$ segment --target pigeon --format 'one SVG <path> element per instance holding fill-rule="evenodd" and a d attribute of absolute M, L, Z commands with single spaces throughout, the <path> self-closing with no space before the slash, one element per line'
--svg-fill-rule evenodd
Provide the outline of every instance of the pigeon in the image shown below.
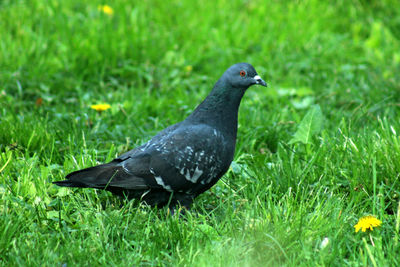
<path fill-rule="evenodd" d="M 228 68 L 214 86 L 209 94 L 186 119 L 162 130 L 146 143 L 123 154 L 110 162 L 70 173 L 66 176 L 66 180 L 53 182 L 55 185 L 66 187 L 91 188 L 107 190 L 116 195 L 123 196 L 129 199 L 138 199 L 150 205 L 159 207 L 168 206 L 173 210 L 177 207 L 189 208 L 196 197 L 212 187 L 228 170 L 234 156 L 236 142 L 238 122 L 238 111 L 241 100 L 247 89 L 253 85 L 267 86 L 266 82 L 259 76 L 253 66 L 247 63 L 238 63 Z"/>

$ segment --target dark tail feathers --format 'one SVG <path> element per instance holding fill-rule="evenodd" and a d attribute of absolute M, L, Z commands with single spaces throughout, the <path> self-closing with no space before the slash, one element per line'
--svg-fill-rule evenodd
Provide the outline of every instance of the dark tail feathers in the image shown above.
<path fill-rule="evenodd" d="M 92 188 L 104 188 L 109 182 L 110 177 L 116 172 L 116 168 L 112 164 L 108 163 L 109 164 L 104 164 L 80 170 L 70 173 L 66 176 L 67 180 L 52 182 L 58 186 L 67 187 Z"/>
<path fill-rule="evenodd" d="M 84 184 L 80 182 L 67 180 L 62 180 L 64 181 L 58 181 L 52 182 L 52 183 L 62 187 L 75 187 L 86 188 L 90 186 Z"/>
<path fill-rule="evenodd" d="M 149 188 L 144 179 L 140 177 L 136 176 L 124 171 L 122 167 L 118 165 L 118 162 L 112 162 L 100 165 L 73 172 L 67 175 L 66 178 L 68 180 L 52 182 L 58 186 L 67 187 L 92 188 L 103 189 L 110 189 L 110 187 L 114 187 L 127 189 L 138 190 L 148 189 Z"/>

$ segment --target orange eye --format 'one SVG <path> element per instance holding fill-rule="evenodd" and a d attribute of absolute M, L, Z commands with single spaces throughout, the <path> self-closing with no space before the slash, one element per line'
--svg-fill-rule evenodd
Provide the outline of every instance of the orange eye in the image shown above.
<path fill-rule="evenodd" d="M 246 74 L 247 73 L 243 70 L 241 70 L 239 74 L 240 74 L 241 77 L 244 77 Z"/>

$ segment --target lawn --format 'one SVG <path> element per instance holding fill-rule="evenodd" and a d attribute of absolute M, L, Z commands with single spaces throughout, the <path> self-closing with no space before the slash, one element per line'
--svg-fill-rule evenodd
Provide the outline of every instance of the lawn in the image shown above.
<path fill-rule="evenodd" d="M 400 4 L 397 0 L 310 1 L 170 1 L 152 0 L 148 1 L 2 0 L 0 4 L 0 265 L 5 266 L 337 266 L 399 266 L 400 262 Z M 253 87 L 248 90 L 240 107 L 238 137 L 235 158 L 228 173 L 211 189 L 196 199 L 192 209 L 182 216 L 171 216 L 166 209 L 158 210 L 133 201 L 129 202 L 101 190 L 60 188 L 52 184 L 74 170 L 109 161 L 118 155 L 141 144 L 164 128 L 185 118 L 207 94 L 226 68 L 237 62 L 250 62 L 270 87 Z M 354 226 L 360 218 L 371 214 L 382 221 L 382 225 L 371 230 L 355 232 Z M 89 106 L 106 102 L 112 108 L 98 113 Z"/>

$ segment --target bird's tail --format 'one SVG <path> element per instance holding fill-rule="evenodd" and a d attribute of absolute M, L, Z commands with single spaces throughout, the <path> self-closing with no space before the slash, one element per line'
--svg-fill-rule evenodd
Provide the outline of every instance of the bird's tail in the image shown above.
<path fill-rule="evenodd" d="M 104 189 L 110 190 L 110 187 L 124 188 L 127 189 L 138 190 L 147 189 L 148 186 L 144 179 L 125 171 L 120 165 L 118 161 L 113 161 L 108 163 L 84 169 L 76 171 L 71 173 L 66 176 L 66 180 L 52 182 L 58 186 L 67 187 L 91 188 Z"/>
<path fill-rule="evenodd" d="M 75 182 L 68 180 L 64 180 L 62 181 L 56 181 L 52 182 L 52 183 L 62 187 L 79 187 L 84 188 L 89 187 L 83 183 L 82 183 L 75 181 Z"/>
<path fill-rule="evenodd" d="M 109 164 L 100 165 L 76 171 L 71 173 L 66 176 L 67 180 L 52 182 L 58 186 L 67 187 L 93 188 L 104 188 L 107 184 L 113 175 L 113 171 L 115 173 L 118 171 Z"/>

